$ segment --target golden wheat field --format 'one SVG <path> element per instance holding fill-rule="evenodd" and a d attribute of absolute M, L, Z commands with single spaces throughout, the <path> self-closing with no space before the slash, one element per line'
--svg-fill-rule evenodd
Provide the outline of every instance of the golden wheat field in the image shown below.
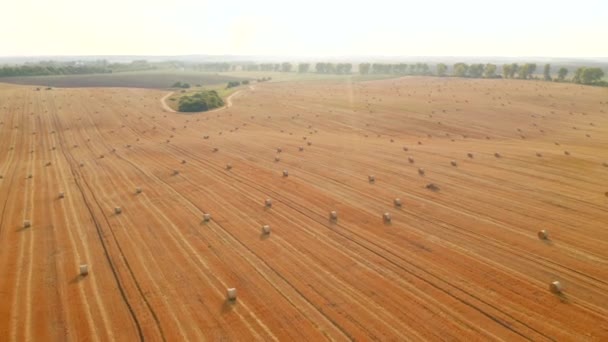
<path fill-rule="evenodd" d="M 167 91 L 111 88 L 58 88 L 36 91 L 35 86 L 0 85 L 0 341 L 363 340 L 573 340 L 608 340 L 608 89 L 570 84 L 534 81 L 408 77 L 395 79 L 356 82 L 345 79 L 259 83 L 240 90 L 223 110 L 190 115 L 169 112 L 160 104 Z M 226 300 L 228 287 L 237 289 L 237 300 Z M 560 281 L 562 293 L 549 291 L 552 281 Z M 88 274 L 81 276 L 80 265 L 88 266 Z M 548 233 L 546 240 L 538 237 L 542 229 Z"/>

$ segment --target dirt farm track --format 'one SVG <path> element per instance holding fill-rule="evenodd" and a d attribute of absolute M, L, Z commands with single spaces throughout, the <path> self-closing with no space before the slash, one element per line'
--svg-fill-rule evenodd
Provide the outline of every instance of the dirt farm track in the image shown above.
<path fill-rule="evenodd" d="M 159 101 L 167 91 L 111 88 L 57 88 L 37 91 L 34 86 L 0 85 L 0 341 L 47 341 L 360 340 L 461 340 L 608 341 L 608 89 L 536 81 L 403 78 L 352 83 L 342 80 L 296 81 L 256 84 L 254 89 L 243 88 L 231 107 L 214 113 L 189 115 L 165 112 Z M 561 294 L 552 293 L 548 286 L 557 279 L 564 288 Z M 226 289 L 234 287 L 239 292 L 236 301 L 226 300 Z M 89 274 L 81 277 L 79 265 L 88 264 Z M 538 239 L 540 229 L 549 232 L 548 240 Z M 262 234 L 263 225 L 270 225 L 271 234 Z M 337 211 L 337 220 L 330 219 L 330 211 Z"/>

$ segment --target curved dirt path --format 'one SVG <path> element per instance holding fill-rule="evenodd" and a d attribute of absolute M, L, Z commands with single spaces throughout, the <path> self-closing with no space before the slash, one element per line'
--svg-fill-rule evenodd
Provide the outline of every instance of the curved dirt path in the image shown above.
<path fill-rule="evenodd" d="M 176 111 L 171 108 L 166 104 L 165 100 L 173 94 L 175 92 L 168 92 L 165 96 L 160 99 L 160 102 L 162 107 L 165 111 L 170 112 L 176 113 Z"/>
<path fill-rule="evenodd" d="M 201 113 L 209 113 L 218 111 L 223 110 L 227 108 L 229 108 L 233 105 L 232 100 L 232 98 L 241 93 L 243 91 L 242 89 L 235 92 L 226 98 L 226 103 L 224 106 L 211 110 L 202 112 L 198 112 L 194 114 Z M 171 96 L 175 92 L 170 92 L 160 99 L 160 101 L 161 105 L 164 110 L 168 112 L 176 113 L 180 113 L 180 112 L 173 110 L 170 106 L 166 105 L 168 104 L 164 101 Z M 249 84 L 248 89 L 253 92 L 255 88 Z"/>

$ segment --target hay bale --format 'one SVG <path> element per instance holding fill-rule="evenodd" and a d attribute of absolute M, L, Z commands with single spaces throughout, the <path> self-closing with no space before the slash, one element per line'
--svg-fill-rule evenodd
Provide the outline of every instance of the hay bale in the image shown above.
<path fill-rule="evenodd" d="M 47 168 L 49 165 L 50 167 L 52 163 L 50 161 L 46 163 Z"/>
<path fill-rule="evenodd" d="M 202 137 L 205 139 L 209 139 L 209 135 L 206 135 Z"/>
<path fill-rule="evenodd" d="M 280 147 L 276 149 L 277 153 L 281 153 L 282 151 L 282 147 L 281 149 Z"/>
<path fill-rule="evenodd" d="M 414 163 L 414 158 L 412 156 L 408 156 L 408 162 L 410 163 Z"/>
<path fill-rule="evenodd" d="M 265 201 L 265 206 L 269 208 L 272 207 L 272 200 L 269 198 L 268 197 Z"/>
<path fill-rule="evenodd" d="M 374 183 L 375 181 L 375 176 L 373 175 L 368 175 L 368 179 L 369 183 Z"/>
<path fill-rule="evenodd" d="M 570 154 L 570 152 L 568 151 L 564 151 L 564 154 L 569 156 Z"/>
<path fill-rule="evenodd" d="M 313 145 L 312 144 L 312 142 L 308 141 L 307 144 L 309 146 Z"/>
<path fill-rule="evenodd" d="M 213 147 L 213 152 L 218 152 L 219 150 L 216 146 L 214 149 Z"/>
<path fill-rule="evenodd" d="M 98 157 L 101 159 L 105 158 L 104 157 L 104 155 L 102 154 Z"/>
<path fill-rule="evenodd" d="M 275 156 L 274 160 L 275 162 L 279 162 L 280 161 L 280 157 L 279 156 Z"/>
<path fill-rule="evenodd" d="M 205 222 L 209 222 L 211 219 L 211 215 L 209 213 L 205 213 L 204 215 L 203 213 L 203 221 Z"/>
<path fill-rule="evenodd" d="M 335 221 L 337 221 L 338 217 L 338 215 L 336 211 L 331 211 L 329 215 L 330 220 Z"/>
<path fill-rule="evenodd" d="M 32 174 L 28 174 L 27 178 L 29 179 L 33 178 L 33 175 Z"/>
<path fill-rule="evenodd" d="M 84 163 L 82 161 L 79 165 L 80 167 L 84 167 Z"/>
<path fill-rule="evenodd" d="M 404 146 L 403 147 L 404 152 L 405 151 L 409 151 L 408 147 Z"/>
<path fill-rule="evenodd" d="M 186 164 L 186 160 L 182 160 L 181 163 L 182 164 Z"/>
<path fill-rule="evenodd" d="M 58 194 L 58 198 L 61 199 L 63 199 L 65 196 L 64 192 L 59 192 Z"/>
<path fill-rule="evenodd" d="M 173 170 L 172 174 L 175 176 L 179 174 L 179 170 Z"/>
<path fill-rule="evenodd" d="M 540 230 L 537 234 L 538 238 L 542 240 L 548 240 L 549 238 L 548 232 L 545 230 Z"/>
<path fill-rule="evenodd" d="M 263 225 L 261 230 L 263 235 L 269 235 L 271 231 L 271 229 L 269 225 Z"/>
<path fill-rule="evenodd" d="M 23 228 L 27 228 L 31 227 L 31 223 L 30 220 L 24 220 L 23 224 Z"/>
<path fill-rule="evenodd" d="M 474 155 L 471 153 L 467 153 L 467 157 L 471 159 L 473 159 Z"/>
<path fill-rule="evenodd" d="M 236 288 L 228 288 L 227 291 L 227 299 L 231 301 L 235 301 L 237 298 L 237 292 Z"/>
<path fill-rule="evenodd" d="M 606 162 L 602 162 L 604 163 L 602 164 L 604 167 L 608 167 L 608 161 L 604 161 Z"/>
<path fill-rule="evenodd" d="M 396 207 L 400 207 L 402 206 L 402 202 L 400 198 L 395 198 L 393 202 Z"/>
<path fill-rule="evenodd" d="M 117 214 L 121 214 L 122 212 L 122 208 L 120 207 L 115 207 L 114 209 L 114 213 Z"/>
<path fill-rule="evenodd" d="M 288 177 L 289 175 L 288 170 L 284 169 L 282 172 L 283 177 Z"/>
<path fill-rule="evenodd" d="M 88 265 L 86 264 L 82 264 L 79 266 L 79 270 L 80 276 L 87 276 L 89 272 Z"/>
<path fill-rule="evenodd" d="M 383 221 L 386 223 L 390 223 L 391 221 L 391 217 L 390 213 L 386 212 L 383 215 Z"/>
<path fill-rule="evenodd" d="M 423 176 L 425 173 L 425 172 L 424 168 L 419 168 L 418 171 L 419 175 Z"/>
<path fill-rule="evenodd" d="M 229 163 L 227 164 L 226 165 L 226 170 L 231 170 L 232 169 L 232 165 Z"/>
<path fill-rule="evenodd" d="M 299 149 L 300 152 L 304 150 L 304 147 L 302 146 L 300 146 Z"/>
<path fill-rule="evenodd" d="M 455 167 L 457 166 L 457 162 L 455 160 L 451 160 L 450 164 Z"/>
<path fill-rule="evenodd" d="M 135 189 L 135 193 L 138 194 L 142 193 L 142 191 L 143 191 L 141 187 L 136 187 Z"/>
<path fill-rule="evenodd" d="M 497 152 L 495 152 L 494 155 L 496 158 L 501 158 L 501 154 Z"/>
<path fill-rule="evenodd" d="M 563 290 L 562 284 L 558 281 L 553 281 L 552 283 L 551 281 L 549 288 L 551 292 L 556 294 L 560 294 Z"/>
<path fill-rule="evenodd" d="M 540 152 L 536 152 L 536 156 L 538 157 L 542 157 L 542 154 Z"/>

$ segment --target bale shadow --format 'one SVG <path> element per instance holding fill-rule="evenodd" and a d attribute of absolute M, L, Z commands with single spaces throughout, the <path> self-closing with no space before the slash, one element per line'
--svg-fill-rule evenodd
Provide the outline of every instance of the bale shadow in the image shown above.
<path fill-rule="evenodd" d="M 32 229 L 32 226 L 28 227 L 22 227 L 24 226 L 20 227 L 16 229 L 15 228 L 15 232 L 19 233 L 24 231 Z"/>
<path fill-rule="evenodd" d="M 78 283 L 83 280 L 87 276 L 84 276 L 79 274 L 79 275 L 76 276 L 69 281 L 69 284 L 74 284 Z"/>
<path fill-rule="evenodd" d="M 270 234 L 267 234 L 262 232 L 259 236 L 259 239 L 263 241 L 264 240 L 266 240 L 270 238 Z"/>
<path fill-rule="evenodd" d="M 545 245 L 552 246 L 554 245 L 554 242 L 550 239 L 549 238 L 541 240 Z"/>
<path fill-rule="evenodd" d="M 232 300 L 226 299 L 223 303 L 221 308 L 221 312 L 223 313 L 227 313 L 233 310 L 233 309 L 236 304 L 236 300 Z"/>

